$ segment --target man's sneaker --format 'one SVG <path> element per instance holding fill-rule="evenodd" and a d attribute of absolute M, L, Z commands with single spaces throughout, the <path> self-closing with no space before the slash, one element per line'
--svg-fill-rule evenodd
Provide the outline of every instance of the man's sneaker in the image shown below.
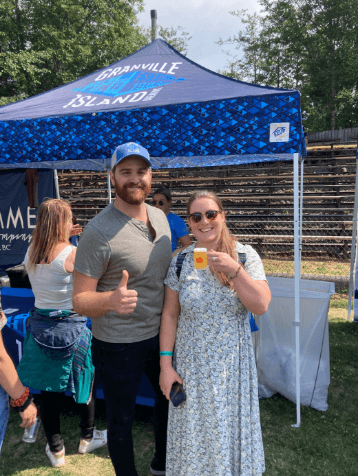
<path fill-rule="evenodd" d="M 45 451 L 53 467 L 57 468 L 60 467 L 64 466 L 65 462 L 65 447 L 63 447 L 63 448 L 60 452 L 54 453 L 51 452 L 48 444 L 47 443 Z"/>
<path fill-rule="evenodd" d="M 150 469 L 151 474 L 157 476 L 165 476 L 166 473 L 165 468 L 165 464 L 161 463 L 157 457 L 154 457 L 151 464 Z"/>
<path fill-rule="evenodd" d="M 107 442 L 107 430 L 100 431 L 95 428 L 94 430 L 92 439 L 89 442 L 81 438 L 79 443 L 78 452 L 81 454 L 85 454 L 90 452 L 98 448 L 105 446 Z"/>

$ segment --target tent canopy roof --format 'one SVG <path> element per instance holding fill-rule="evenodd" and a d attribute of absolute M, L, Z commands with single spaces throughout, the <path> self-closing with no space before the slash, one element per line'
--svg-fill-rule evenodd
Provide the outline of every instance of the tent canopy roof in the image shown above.
<path fill-rule="evenodd" d="M 241 154 L 254 155 L 258 161 L 261 155 L 272 155 L 272 160 L 287 160 L 281 154 L 305 153 L 301 119 L 300 98 L 298 91 L 259 86 L 234 80 L 210 71 L 189 60 L 162 40 L 157 40 L 118 62 L 75 81 L 36 96 L 0 108 L 0 168 L 18 167 L 95 169 L 107 167 L 107 162 L 116 146 L 127 141 L 137 142 L 148 148 L 152 157 L 160 158 L 160 167 L 196 166 L 193 157 L 206 156 L 206 160 L 200 166 L 214 165 L 215 156 L 231 156 L 233 163 Z"/>
<path fill-rule="evenodd" d="M 158 39 L 131 55 L 93 73 L 72 82 L 35 96 L 0 108 L 0 121 L 42 118 L 72 114 L 80 115 L 92 112 L 117 111 L 142 107 L 147 107 L 225 99 L 272 94 L 285 94 L 288 90 L 260 86 L 231 79 L 206 69 L 193 62 L 178 52 L 163 40 Z"/>

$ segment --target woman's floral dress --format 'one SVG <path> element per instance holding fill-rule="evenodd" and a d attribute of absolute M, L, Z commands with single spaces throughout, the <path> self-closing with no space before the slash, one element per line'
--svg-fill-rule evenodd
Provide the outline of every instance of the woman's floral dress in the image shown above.
<path fill-rule="evenodd" d="M 183 379 L 187 400 L 176 409 L 170 402 L 169 409 L 166 476 L 246 476 L 261 475 L 265 470 L 264 455 L 260 421 L 256 367 L 250 329 L 248 312 L 240 302 L 235 291 L 221 285 L 208 269 L 198 270 L 194 268 L 193 252 L 195 244 L 182 251 L 186 254 L 178 281 L 175 256 L 172 261 L 164 284 L 179 293 L 181 311 L 177 329 L 173 361 L 173 366 Z M 255 280 L 266 280 L 261 259 L 251 246 L 236 243 L 236 253 L 246 253 L 245 271 Z"/>

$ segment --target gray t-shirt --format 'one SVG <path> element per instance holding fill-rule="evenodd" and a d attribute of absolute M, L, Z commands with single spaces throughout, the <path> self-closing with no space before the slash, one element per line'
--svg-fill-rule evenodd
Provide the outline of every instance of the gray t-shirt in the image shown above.
<path fill-rule="evenodd" d="M 83 232 L 76 253 L 75 270 L 85 275 L 98 279 L 97 292 L 103 292 L 116 289 L 122 278 L 122 271 L 127 269 L 129 276 L 127 288 L 136 290 L 138 294 L 137 306 L 132 314 L 119 314 L 112 311 L 98 318 L 92 318 L 92 333 L 98 339 L 106 342 L 131 343 L 148 339 L 158 335 L 164 295 L 164 281 L 171 259 L 171 235 L 169 225 L 165 215 L 162 211 L 146 204 L 150 222 L 156 233 L 154 242 L 147 226 L 144 222 L 131 218 L 117 209 L 114 205 L 110 204 L 88 223 Z"/>

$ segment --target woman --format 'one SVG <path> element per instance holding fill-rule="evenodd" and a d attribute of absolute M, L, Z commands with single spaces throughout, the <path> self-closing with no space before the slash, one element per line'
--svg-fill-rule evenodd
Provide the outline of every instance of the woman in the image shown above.
<path fill-rule="evenodd" d="M 76 402 L 81 404 L 81 437 L 78 451 L 83 454 L 105 445 L 107 440 L 107 431 L 97 431 L 93 426 L 94 420 L 94 400 L 92 396 L 92 388 L 94 373 L 91 352 L 91 333 L 86 325 L 87 318 L 73 312 L 72 299 L 73 274 L 76 248 L 69 243 L 69 237 L 73 228 L 71 207 L 68 202 L 58 199 L 48 199 L 39 206 L 36 226 L 33 232 L 32 241 L 24 261 L 35 297 L 35 308 L 30 313 L 28 321 L 28 330 L 24 344 L 23 356 L 18 368 L 19 375 L 29 386 L 41 390 L 41 417 L 47 440 L 46 453 L 53 467 L 63 466 L 65 462 L 65 451 L 64 442 L 60 434 L 60 400 L 66 391 L 71 391 Z"/>
<path fill-rule="evenodd" d="M 260 475 L 265 469 L 260 421 L 256 369 L 249 322 L 249 311 L 260 316 L 266 311 L 271 297 L 261 260 L 251 246 L 236 242 L 226 226 L 222 203 L 216 195 L 207 191 L 193 193 L 188 202 L 188 222 L 197 242 L 181 252 L 185 255 L 180 274 L 177 265 L 178 255 L 173 258 L 165 281 L 166 287 L 160 332 L 161 367 L 160 386 L 168 400 L 172 384 L 176 381 L 183 384 L 187 400 L 177 407 L 170 404 L 169 411 L 166 476 L 245 476 Z M 207 248 L 208 269 L 200 270 L 194 269 L 194 247 Z M 238 262 L 238 253 L 246 255 L 245 266 Z M 171 355 L 175 345 L 173 364 Z"/>
<path fill-rule="evenodd" d="M 37 415 L 37 409 L 28 388 L 23 386 L 19 378 L 13 363 L 6 351 L 3 342 L 1 330 L 5 325 L 7 320 L 5 315 L 0 308 L 0 453 L 6 430 L 9 414 L 9 395 L 11 406 L 19 412 L 22 419 L 20 427 L 24 428 L 29 427 L 34 423 Z"/>

